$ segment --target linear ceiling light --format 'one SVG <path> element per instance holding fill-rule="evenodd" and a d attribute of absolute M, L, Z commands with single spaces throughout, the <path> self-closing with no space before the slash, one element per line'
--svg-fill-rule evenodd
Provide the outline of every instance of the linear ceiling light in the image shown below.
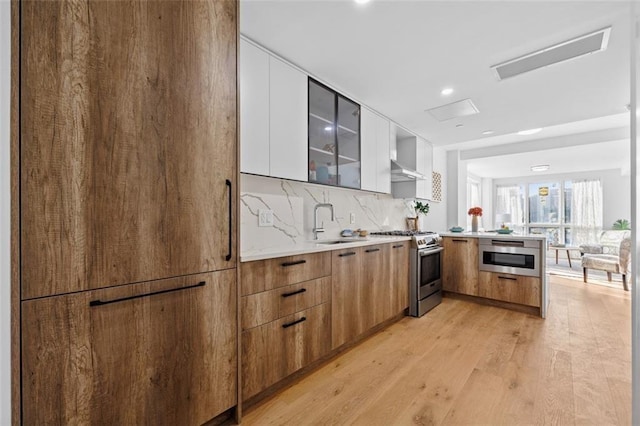
<path fill-rule="evenodd" d="M 533 165 L 535 166 L 531 166 L 531 171 L 540 172 L 549 170 L 550 166 L 548 165 Z"/>
<path fill-rule="evenodd" d="M 579 57 L 585 55 L 601 51 L 607 48 L 611 27 L 611 26 L 575 38 L 525 55 L 490 67 L 496 74 L 498 81 L 521 74 L 540 68 Z"/>

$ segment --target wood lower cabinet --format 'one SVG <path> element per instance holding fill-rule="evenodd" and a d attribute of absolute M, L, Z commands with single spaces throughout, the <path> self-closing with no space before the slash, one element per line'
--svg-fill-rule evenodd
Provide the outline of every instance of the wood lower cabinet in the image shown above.
<path fill-rule="evenodd" d="M 533 277 L 483 271 L 479 271 L 479 296 L 491 299 L 536 307 L 541 307 L 541 279 L 538 277 Z"/>
<path fill-rule="evenodd" d="M 245 330 L 258 326 L 323 303 L 330 302 L 331 298 L 331 276 L 278 288 L 274 290 L 262 292 L 242 297 L 241 305 L 242 329 Z"/>
<path fill-rule="evenodd" d="M 22 302 L 22 371 L 23 423 L 27 425 L 44 424 L 201 424 L 237 404 L 237 347 L 235 270 L 230 270 L 39 299 Z"/>
<path fill-rule="evenodd" d="M 322 252 L 316 253 L 274 258 L 243 263 L 241 265 L 242 287 L 242 295 L 244 296 L 293 284 L 313 279 L 331 275 L 331 252 Z"/>
<path fill-rule="evenodd" d="M 478 258 L 479 254 L 478 247 L 478 238 L 452 237 L 443 237 L 443 289 L 446 291 L 469 295 L 478 296 Z"/>
<path fill-rule="evenodd" d="M 244 400 L 251 397 L 303 367 L 318 359 L 330 351 L 331 325 L 331 303 L 324 303 L 308 309 L 279 319 L 258 327 L 247 330 L 242 333 L 242 396 Z"/>
<path fill-rule="evenodd" d="M 389 244 L 380 244 L 382 245 L 366 246 L 362 248 L 362 257 L 361 290 L 359 302 L 361 303 L 361 314 L 364 320 L 364 326 L 365 330 L 371 328 L 387 319 L 390 315 L 390 305 L 392 293 L 392 286 L 390 272 Z"/>
<path fill-rule="evenodd" d="M 332 319 L 331 323 L 332 329 L 332 348 L 336 348 L 354 339 L 365 331 L 367 322 L 365 318 L 367 305 L 361 303 L 364 297 L 362 281 L 363 247 L 350 249 L 338 250 L 331 252 L 332 266 L 332 308 L 331 313 Z"/>
<path fill-rule="evenodd" d="M 236 155 L 236 77 L 237 1 L 113 1 L 59 0 L 21 2 L 20 89 L 20 150 L 22 297 L 28 299 L 235 267 L 236 243 L 235 199 Z"/>
<path fill-rule="evenodd" d="M 242 399 L 248 399 L 329 352 L 331 344 L 331 252 L 324 252 L 246 262 L 241 264 L 242 288 L 241 308 L 242 340 Z"/>
<path fill-rule="evenodd" d="M 400 313 L 409 307 L 410 263 L 409 259 L 410 243 L 409 241 L 402 242 L 390 244 L 390 264 L 389 269 L 391 273 L 390 279 L 391 291 L 389 302 L 387 305 L 388 310 L 385 314 L 386 319 Z"/>

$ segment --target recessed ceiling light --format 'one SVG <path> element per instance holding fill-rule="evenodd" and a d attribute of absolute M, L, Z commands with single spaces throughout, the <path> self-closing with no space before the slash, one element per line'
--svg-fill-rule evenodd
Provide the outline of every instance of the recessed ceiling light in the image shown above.
<path fill-rule="evenodd" d="M 332 126 L 327 126 L 323 129 L 326 131 L 331 131 L 333 129 Z"/>
<path fill-rule="evenodd" d="M 365 4 L 369 2 L 371 0 L 353 0 L 358 4 Z"/>
<path fill-rule="evenodd" d="M 447 96 L 453 93 L 453 89 L 451 88 L 443 88 L 441 92 L 442 95 Z"/>
<path fill-rule="evenodd" d="M 543 129 L 541 128 L 533 128 L 535 129 L 531 129 L 520 131 L 517 132 L 518 135 L 532 135 L 538 133 Z"/>
<path fill-rule="evenodd" d="M 487 131 L 483 131 L 482 134 L 483 135 L 490 135 L 494 133 L 494 131 L 492 130 L 485 130 Z"/>
<path fill-rule="evenodd" d="M 548 165 L 533 165 L 535 166 L 531 166 L 531 171 L 540 172 L 549 170 L 550 166 Z"/>

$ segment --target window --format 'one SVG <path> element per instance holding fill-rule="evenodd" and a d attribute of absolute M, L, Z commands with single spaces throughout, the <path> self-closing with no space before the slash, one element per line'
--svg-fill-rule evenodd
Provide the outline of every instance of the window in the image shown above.
<path fill-rule="evenodd" d="M 545 182 L 515 185 L 496 186 L 495 211 L 497 215 L 510 214 L 512 219 L 511 227 L 517 232 L 546 234 L 549 243 L 563 243 L 569 245 L 579 245 L 596 239 L 597 234 L 601 231 L 603 222 L 602 187 L 600 180 L 579 180 L 574 181 L 549 181 Z"/>

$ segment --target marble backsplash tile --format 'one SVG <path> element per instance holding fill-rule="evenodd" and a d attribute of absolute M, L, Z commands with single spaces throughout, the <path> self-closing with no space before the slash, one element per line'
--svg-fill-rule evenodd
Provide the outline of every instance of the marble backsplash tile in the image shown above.
<path fill-rule="evenodd" d="M 338 238 L 342 229 L 365 229 L 369 231 L 400 229 L 406 229 L 405 218 L 413 212 L 408 207 L 410 200 L 393 199 L 391 195 L 371 193 L 367 192 L 243 174 L 241 178 L 241 202 L 240 206 L 241 236 L 241 252 L 253 251 L 299 244 L 313 239 L 313 217 L 315 205 L 319 203 L 330 203 L 334 206 L 335 220 L 331 221 L 330 211 L 326 208 L 318 209 L 318 225 L 324 227 L 325 232 L 319 235 L 319 239 Z M 273 210 L 274 220 L 274 227 L 258 227 L 258 209 Z M 355 214 L 355 222 L 350 224 L 350 214 Z"/>

